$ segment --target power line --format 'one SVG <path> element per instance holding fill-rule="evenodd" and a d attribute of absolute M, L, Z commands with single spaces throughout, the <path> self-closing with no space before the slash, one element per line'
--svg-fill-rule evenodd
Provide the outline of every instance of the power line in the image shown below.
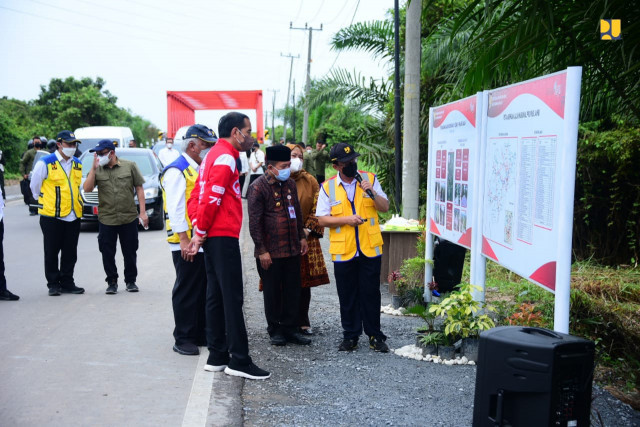
<path fill-rule="evenodd" d="M 65 12 L 73 13 L 79 15 L 84 16 L 95 19 L 98 19 L 103 22 L 108 22 L 129 28 L 131 27 L 130 24 L 113 20 L 82 12 L 70 9 L 65 8 L 47 3 L 39 0 L 27 0 L 29 1 L 47 6 L 52 8 L 61 10 Z M 162 32 L 148 28 L 144 28 L 145 31 L 158 34 L 162 36 L 166 36 L 166 34 Z M 183 38 L 181 39 L 190 40 L 183 36 L 178 35 L 174 35 L 174 37 Z"/>
<path fill-rule="evenodd" d="M 65 26 L 71 26 L 90 30 L 114 35 L 128 39 L 136 39 L 142 41 L 146 41 L 164 44 L 170 44 L 185 49 L 185 43 L 171 38 L 164 40 L 137 35 L 127 34 L 98 27 L 84 25 L 53 17 L 40 15 L 35 13 L 15 9 L 4 6 L 0 6 L 0 9 L 4 9 L 16 13 L 26 15 L 45 20 L 48 20 L 65 24 Z M 243 51 L 248 51 L 257 53 L 265 57 L 271 57 L 272 53 L 263 50 L 247 48 L 243 48 Z M 211 46 L 205 46 L 198 43 L 194 43 L 192 39 L 187 38 L 184 40 L 191 41 L 190 48 L 207 50 L 211 49 Z M 230 47 L 226 47 L 216 46 L 216 49 L 226 52 L 236 53 L 236 50 Z"/>
<path fill-rule="evenodd" d="M 329 69 L 325 75 L 326 76 L 332 70 L 336 63 L 341 53 L 339 50 L 334 61 Z M 350 23 L 349 26 L 351 26 L 352 25 L 358 10 L 359 6 L 360 0 L 358 0 L 355 10 Z"/>

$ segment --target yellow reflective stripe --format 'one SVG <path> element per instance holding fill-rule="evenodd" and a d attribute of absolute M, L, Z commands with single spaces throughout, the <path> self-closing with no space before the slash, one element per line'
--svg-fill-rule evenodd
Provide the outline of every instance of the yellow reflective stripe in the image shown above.
<path fill-rule="evenodd" d="M 339 255 L 335 255 L 335 261 L 341 261 L 341 259 L 342 255 L 338 254 Z"/>
<path fill-rule="evenodd" d="M 375 249 L 375 252 L 377 256 L 381 255 L 380 248 L 381 247 L 377 246 L 373 249 Z"/>
<path fill-rule="evenodd" d="M 373 226 L 375 225 L 375 218 L 370 218 L 370 225 Z"/>

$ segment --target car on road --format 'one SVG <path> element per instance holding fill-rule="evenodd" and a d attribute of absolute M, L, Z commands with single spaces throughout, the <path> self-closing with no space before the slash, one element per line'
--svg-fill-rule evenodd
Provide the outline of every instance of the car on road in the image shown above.
<path fill-rule="evenodd" d="M 76 138 L 83 142 L 77 146 L 81 152 L 85 152 L 97 145 L 100 140 L 104 139 L 108 139 L 112 140 L 118 144 L 118 147 L 128 147 L 129 141 L 134 139 L 131 129 L 127 127 L 111 126 L 93 126 L 89 127 L 77 128 L 74 133 Z"/>
<path fill-rule="evenodd" d="M 149 220 L 149 229 L 160 230 L 164 228 L 164 218 L 163 195 L 160 183 L 160 175 L 162 171 L 161 163 L 151 149 L 145 148 L 117 148 L 116 151 L 118 158 L 135 162 L 144 178 L 145 182 L 143 185 L 145 197 L 145 207 Z M 97 187 L 91 192 L 85 192 L 81 187 L 81 194 L 84 204 L 82 221 L 88 223 L 97 221 L 98 217 L 98 189 Z M 94 159 L 94 154 L 87 151 L 81 155 L 80 159 L 83 165 L 83 183 L 92 167 L 92 163 Z M 138 205 L 138 197 L 134 195 L 136 205 Z"/>

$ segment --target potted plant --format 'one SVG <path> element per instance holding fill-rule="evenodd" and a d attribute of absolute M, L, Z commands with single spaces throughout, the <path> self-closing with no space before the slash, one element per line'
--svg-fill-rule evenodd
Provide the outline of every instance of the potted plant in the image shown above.
<path fill-rule="evenodd" d="M 405 314 L 412 314 L 416 315 L 425 321 L 426 325 L 422 326 L 417 329 L 416 341 L 416 345 L 420 347 L 422 342 L 422 338 L 430 334 L 436 330 L 434 325 L 436 317 L 434 313 L 429 312 L 428 307 L 424 305 L 419 304 L 415 304 L 406 310 Z"/>
<path fill-rule="evenodd" d="M 493 320 L 486 314 L 477 314 L 482 307 L 488 311 L 494 311 L 493 307 L 487 305 L 474 300 L 473 301 L 472 290 L 481 290 L 477 286 L 469 284 L 459 286 L 459 290 L 452 292 L 438 304 L 433 304 L 428 310 L 436 315 L 444 318 L 444 334 L 449 337 L 455 342 L 459 339 L 462 339 L 462 353 L 470 360 L 477 361 L 477 357 L 478 337 L 481 331 L 495 327 Z"/>
<path fill-rule="evenodd" d="M 437 332 L 431 332 L 420 337 L 419 347 L 422 347 L 422 356 L 430 355 L 434 355 L 438 354 L 438 346 L 445 341 L 444 333 L 435 331 Z"/>

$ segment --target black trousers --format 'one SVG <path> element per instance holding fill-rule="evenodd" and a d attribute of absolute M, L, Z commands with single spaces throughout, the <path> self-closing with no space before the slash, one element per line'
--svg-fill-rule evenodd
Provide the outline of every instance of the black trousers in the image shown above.
<path fill-rule="evenodd" d="M 240 192 L 242 197 L 242 194 L 246 177 L 246 175 L 240 175 L 239 178 Z"/>
<path fill-rule="evenodd" d="M 211 357 L 216 364 L 227 364 L 231 367 L 244 366 L 251 363 L 248 348 L 248 341 L 243 311 L 243 294 L 242 265 L 238 238 L 229 237 L 209 237 L 204 244 L 206 273 L 207 277 L 206 308 L 206 326 L 207 342 Z"/>
<path fill-rule="evenodd" d="M 273 258 L 272 263 L 268 270 L 264 270 L 260 264 L 260 260 L 256 257 L 257 269 L 263 284 L 264 309 L 267 322 L 267 329 L 270 336 L 277 334 L 289 334 L 295 332 L 298 326 L 299 303 L 301 286 L 300 269 L 300 255 L 292 257 L 282 258 Z"/>
<path fill-rule="evenodd" d="M 115 260 L 117 239 L 119 238 L 121 251 L 124 259 L 124 273 L 125 283 L 135 283 L 137 276 L 137 250 L 139 245 L 137 224 L 139 223 L 137 218 L 133 222 L 126 224 L 111 226 L 99 222 L 98 243 L 101 254 L 107 282 L 115 280 L 119 277 Z"/>
<path fill-rule="evenodd" d="M 0 222 L 0 292 L 7 290 L 6 284 L 5 271 L 4 258 L 3 247 L 4 225 L 3 218 Z"/>
<path fill-rule="evenodd" d="M 347 262 L 334 262 L 334 268 L 337 290 L 339 298 L 341 319 L 344 338 L 357 340 L 362 333 L 363 328 L 366 335 L 382 339 L 387 339 L 380 329 L 380 309 L 381 305 L 380 282 L 381 257 L 370 258 L 360 255 Z"/>
<path fill-rule="evenodd" d="M 299 307 L 298 314 L 298 320 L 297 324 L 301 327 L 310 327 L 309 312 L 311 293 L 311 288 L 301 288 L 300 293 Z"/>
<path fill-rule="evenodd" d="M 73 275 L 75 266 L 77 259 L 77 248 L 80 230 L 80 220 L 78 219 L 70 222 L 51 217 L 40 215 L 40 226 L 43 234 L 44 250 L 44 263 L 45 275 L 48 287 L 62 287 L 67 288 L 75 285 Z"/>
<path fill-rule="evenodd" d="M 172 251 L 173 262 L 176 272 L 176 278 L 172 293 L 172 302 L 175 324 L 173 335 L 177 345 L 189 343 L 197 345 L 206 342 L 205 327 L 205 310 L 206 290 L 207 286 L 204 259 L 204 253 L 198 253 L 194 258 L 193 262 L 186 261 L 182 258 L 180 250 Z"/>

